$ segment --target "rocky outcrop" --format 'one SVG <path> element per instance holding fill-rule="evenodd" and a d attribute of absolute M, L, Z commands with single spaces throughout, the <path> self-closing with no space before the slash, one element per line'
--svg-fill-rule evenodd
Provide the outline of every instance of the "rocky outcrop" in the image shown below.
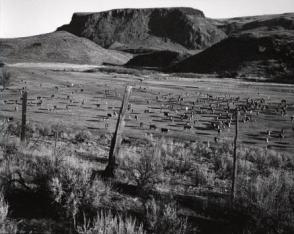
<path fill-rule="evenodd" d="M 104 49 L 88 39 L 78 37 L 70 33 L 61 31 L 52 33 L 29 37 L 10 39 L 0 39 L 0 60 L 7 62 L 59 62 L 68 63 L 91 64 L 95 64 L 97 65 L 105 63 L 118 64 L 125 64 L 132 56 L 126 53 Z"/>
<path fill-rule="evenodd" d="M 154 9 L 120 9 L 96 13 L 75 13 L 72 18 L 70 24 L 62 26 L 57 30 L 64 30 L 72 33 L 78 36 L 85 37 L 106 48 L 112 48 L 136 52 L 137 51 L 163 50 L 178 51 L 200 49 L 206 48 L 218 42 L 226 37 L 226 34 L 207 19 L 202 11 L 190 8 L 158 8 Z"/>

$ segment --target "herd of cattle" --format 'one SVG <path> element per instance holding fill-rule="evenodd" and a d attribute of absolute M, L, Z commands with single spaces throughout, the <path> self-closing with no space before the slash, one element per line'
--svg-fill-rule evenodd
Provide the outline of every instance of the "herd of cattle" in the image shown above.
<path fill-rule="evenodd" d="M 128 108 L 126 129 L 148 133 L 167 134 L 174 133 L 174 135 L 185 134 L 195 135 L 199 134 L 208 135 L 217 143 L 229 133 L 234 134 L 230 130 L 235 123 L 237 109 L 239 114 L 239 125 L 241 129 L 251 128 L 257 126 L 255 138 L 267 145 L 274 141 L 284 142 L 294 142 L 294 104 L 284 99 L 272 101 L 261 96 L 246 98 L 227 94 L 221 95 L 197 91 L 179 91 L 173 92 L 167 89 L 160 90 L 139 84 L 133 88 L 133 93 Z M 79 117 L 78 121 L 82 121 L 86 124 L 93 124 L 99 129 L 113 131 L 120 107 L 123 94 L 123 87 L 112 87 L 106 84 L 93 94 L 86 86 L 70 83 L 58 86 L 43 87 L 41 82 L 38 88 L 47 90 L 46 95 L 42 92 L 35 92 L 31 94 L 28 88 L 29 93 L 27 107 L 29 114 L 46 114 L 49 119 L 54 117 L 68 121 L 72 118 Z M 23 79 L 21 87 L 1 90 L 2 99 L 0 104 L 1 112 L 12 121 L 14 117 L 20 116 L 22 94 L 29 86 Z M 284 123 L 279 128 L 264 124 L 268 116 Z M 258 122 L 262 124 L 253 124 Z"/>

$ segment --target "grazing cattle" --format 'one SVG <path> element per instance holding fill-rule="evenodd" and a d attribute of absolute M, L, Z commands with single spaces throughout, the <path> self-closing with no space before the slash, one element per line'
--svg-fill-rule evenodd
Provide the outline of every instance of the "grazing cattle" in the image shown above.
<path fill-rule="evenodd" d="M 225 123 L 229 129 L 231 126 L 231 121 L 229 121 L 225 122 Z"/>
<path fill-rule="evenodd" d="M 109 113 L 108 112 L 107 117 L 111 118 L 113 116 L 111 115 L 113 114 Z"/>
<path fill-rule="evenodd" d="M 165 110 L 164 115 L 164 116 L 168 117 L 169 116 L 169 112 L 166 112 Z"/>
<path fill-rule="evenodd" d="M 157 128 L 157 126 L 153 124 L 152 125 L 151 124 L 149 128 L 151 129 L 149 130 L 156 130 Z"/>
<path fill-rule="evenodd" d="M 191 126 L 187 124 L 185 125 L 184 126 L 184 130 L 188 130 L 191 129 Z"/>
<path fill-rule="evenodd" d="M 145 113 L 150 113 L 149 109 L 145 109 L 144 112 Z"/>
<path fill-rule="evenodd" d="M 251 120 L 251 117 L 249 116 L 245 116 L 245 120 L 246 122 Z"/>
<path fill-rule="evenodd" d="M 169 130 L 166 128 L 161 128 L 161 132 L 163 133 L 167 133 Z"/>
<path fill-rule="evenodd" d="M 37 106 L 41 106 L 42 104 L 42 100 L 40 100 L 37 102 Z"/>
<path fill-rule="evenodd" d="M 288 102 L 284 99 L 282 99 L 281 102 L 282 105 L 286 105 L 287 103 Z"/>
<path fill-rule="evenodd" d="M 129 139 L 125 139 L 125 137 L 122 141 L 122 144 L 126 144 L 131 145 L 131 140 Z"/>

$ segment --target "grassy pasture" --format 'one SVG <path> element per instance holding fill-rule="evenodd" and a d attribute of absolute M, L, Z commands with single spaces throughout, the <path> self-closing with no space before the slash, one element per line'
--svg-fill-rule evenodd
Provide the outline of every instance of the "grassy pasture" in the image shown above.
<path fill-rule="evenodd" d="M 179 77 L 155 72 L 141 73 L 120 74 L 113 72 L 85 72 L 86 67 L 52 66 L 33 66 L 28 65 L 10 68 L 10 86 L 6 89 L 1 91 L 0 113 L 2 117 L 13 117 L 15 121 L 20 120 L 21 114 L 21 91 L 24 87 L 28 92 L 28 112 L 27 117 L 30 122 L 36 122 L 46 126 L 57 124 L 64 125 L 73 129 L 88 129 L 94 132 L 113 132 L 120 106 L 125 86 L 130 85 L 134 86 L 130 101 L 131 106 L 125 124 L 125 134 L 129 136 L 143 138 L 146 134 L 163 135 L 192 141 L 197 140 L 209 142 L 220 141 L 232 141 L 234 133 L 234 116 L 232 119 L 230 128 L 226 125 L 230 118 L 232 110 L 225 112 L 228 105 L 232 108 L 237 105 L 241 107 L 253 101 L 262 102 L 261 106 L 246 113 L 242 109 L 240 119 L 240 141 L 246 145 L 266 147 L 284 152 L 294 152 L 294 132 L 291 118 L 294 114 L 294 97 L 293 86 L 267 83 L 257 83 L 228 79 L 207 78 L 195 79 Z M 286 100 L 287 105 L 285 115 L 281 114 L 281 103 L 282 99 Z M 155 125 L 157 129 L 150 129 L 150 125 Z M 168 129 L 168 132 L 161 132 L 162 128 Z M 268 130 L 272 131 L 270 136 L 266 135 Z M 220 132 L 217 127 L 212 124 L 220 125 Z"/>
<path fill-rule="evenodd" d="M 134 230 L 125 233 L 143 233 L 142 228 L 150 233 L 278 233 L 272 230 L 293 230 L 293 157 L 293 135 L 291 117 L 293 113 L 293 86 L 210 78 L 195 79 L 179 77 L 152 72 L 132 72 L 125 74 L 106 71 L 84 72 L 87 67 L 48 67 L 15 67 L 11 69 L 9 87 L 1 91 L 1 118 L 10 116 L 11 124 L 0 118 L 0 156 L 1 160 L 0 175 L 4 198 L 2 202 L 0 192 L 0 207 L 3 211 L 1 227 L 5 233 L 9 230 L 30 231 L 50 230 L 55 233 L 96 233 L 102 228 L 101 223 L 111 223 L 109 233 L 113 233 L 113 228 Z M 124 89 L 127 84 L 134 86 L 124 132 L 130 138 L 125 138 L 118 157 L 118 166 L 114 180 L 105 182 L 98 176 L 91 180 L 94 171 L 102 171 L 106 166 L 111 136 L 113 132 Z M 229 196 L 231 183 L 234 124 L 234 116 L 231 127 L 220 127 L 220 133 L 211 123 L 227 122 L 231 111 L 225 112 L 228 105 L 248 106 L 251 98 L 259 104 L 258 110 L 241 110 L 240 123 L 240 140 L 243 144 L 238 147 L 237 207 L 232 211 L 229 205 Z M 24 86 L 28 92 L 28 129 L 33 128 L 33 134 L 24 145 L 18 142 L 19 126 L 13 127 L 21 115 L 21 103 L 20 96 Z M 282 98 L 287 101 L 286 115 L 280 115 L 281 103 Z M 269 147 L 279 151 L 265 150 L 265 136 L 269 138 Z M 57 138 L 52 134 L 55 129 L 65 132 Z M 125 218 L 122 227 L 116 227 L 117 220 Z M 101 211 L 114 212 L 116 217 L 108 213 L 102 215 Z M 52 130 L 50 134 L 45 134 L 45 127 Z M 150 130 L 150 125 L 154 125 L 158 128 Z M 284 128 L 284 138 L 279 137 Z M 271 130 L 271 135 L 267 136 L 266 130 Z M 170 130 L 162 133 L 162 128 Z M 192 126 L 186 130 L 183 126 Z M 220 143 L 214 143 L 216 137 Z M 249 116 L 249 121 L 242 122 Z"/>

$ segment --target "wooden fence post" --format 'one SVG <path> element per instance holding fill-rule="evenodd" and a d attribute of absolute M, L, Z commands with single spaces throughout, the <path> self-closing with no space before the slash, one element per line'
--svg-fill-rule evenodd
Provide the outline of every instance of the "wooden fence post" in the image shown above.
<path fill-rule="evenodd" d="M 122 101 L 122 105 L 119 114 L 114 134 L 111 141 L 108 164 L 103 173 L 104 178 L 105 177 L 114 177 L 116 160 L 117 155 L 118 155 L 121 142 L 121 136 L 122 130 L 124 126 L 124 120 L 126 112 L 128 107 L 128 103 L 132 88 L 132 86 L 127 86 L 125 90 L 125 93 Z"/>
<path fill-rule="evenodd" d="M 237 108 L 236 111 L 236 116 L 235 131 L 234 144 L 233 161 L 233 169 L 232 180 L 231 197 L 231 203 L 232 205 L 236 196 L 236 192 L 237 182 L 236 184 L 237 176 L 238 163 L 237 154 L 237 148 L 238 132 L 239 116 L 239 112 Z"/>
<path fill-rule="evenodd" d="M 26 90 L 23 94 L 22 99 L 22 114 L 21 131 L 21 138 L 20 136 L 22 143 L 25 139 L 26 133 L 26 119 L 27 103 L 27 92 Z"/>

